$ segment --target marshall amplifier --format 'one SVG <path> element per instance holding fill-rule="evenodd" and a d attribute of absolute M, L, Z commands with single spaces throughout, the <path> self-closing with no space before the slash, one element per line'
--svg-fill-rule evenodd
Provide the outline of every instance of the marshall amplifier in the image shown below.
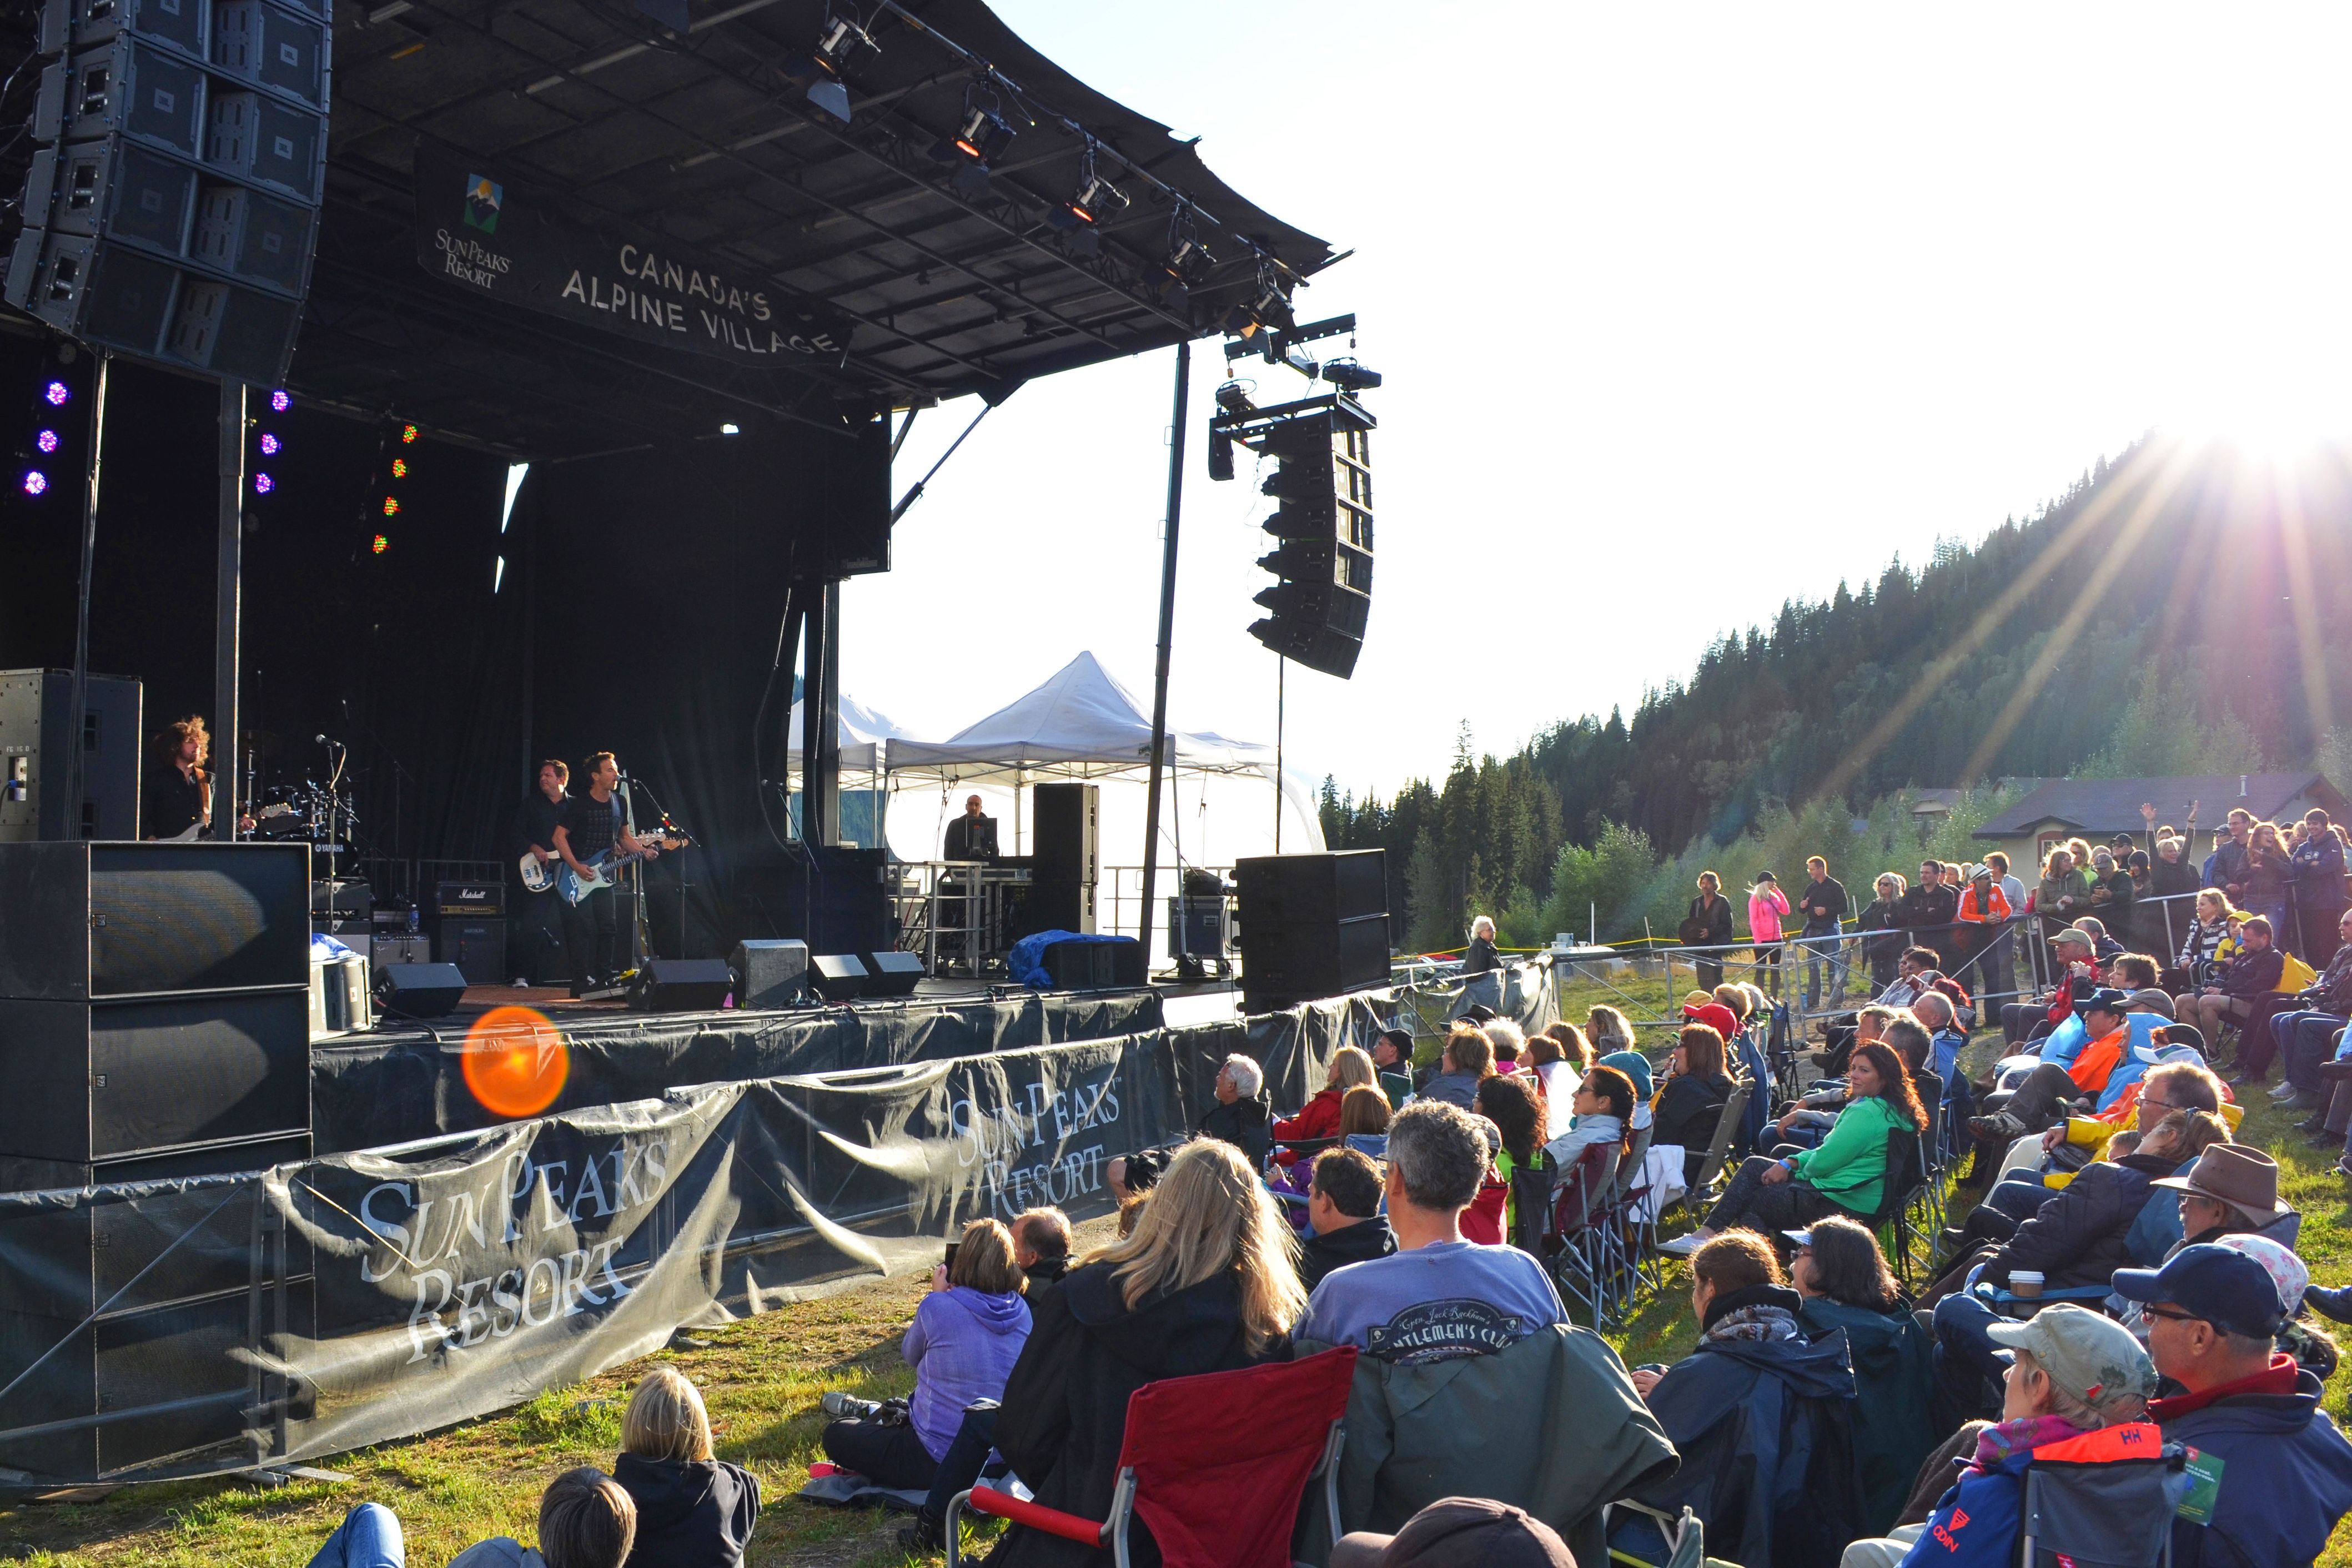
<path fill-rule="evenodd" d="M 442 917 L 495 917 L 503 915 L 503 884 L 495 880 L 484 881 L 442 881 L 437 884 L 436 901 L 437 911 Z"/>

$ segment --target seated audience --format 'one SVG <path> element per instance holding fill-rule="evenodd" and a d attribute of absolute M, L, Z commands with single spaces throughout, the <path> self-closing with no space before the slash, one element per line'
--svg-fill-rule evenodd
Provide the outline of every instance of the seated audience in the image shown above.
<path fill-rule="evenodd" d="M 1585 1034 L 1595 1059 L 1611 1053 L 1630 1050 L 1636 1045 L 1633 1028 L 1626 1015 L 1615 1007 L 1603 1005 L 1589 1008 Z"/>
<path fill-rule="evenodd" d="M 2047 940 L 2052 952 L 2047 965 L 2057 979 L 2043 996 L 2004 1005 L 2000 1014 L 2006 1043 L 2013 1049 L 2032 1047 L 2032 1042 L 2048 1035 L 2073 1015 L 2076 993 L 2086 993 L 2103 984 L 2104 964 L 2096 956 L 2095 941 L 2089 933 L 2069 927 L 2059 930 Z"/>
<path fill-rule="evenodd" d="M 1309 1234 L 1302 1240 L 1300 1264 L 1301 1283 L 1309 1294 L 1331 1272 L 1350 1264 L 1389 1256 L 1396 1250 L 1395 1235 L 1380 1210 L 1384 1178 L 1370 1159 L 1352 1149 L 1327 1149 L 1314 1163 L 1308 1205 Z"/>
<path fill-rule="evenodd" d="M 1496 1172 L 1507 1184 L 1517 1171 L 1534 1169 L 1538 1152 L 1544 1145 L 1544 1112 L 1537 1092 L 1526 1075 L 1498 1075 L 1481 1082 L 1473 1110 L 1492 1123 L 1499 1132 L 1501 1148 L 1496 1161 Z"/>
<path fill-rule="evenodd" d="M 1902 1059 L 1884 1041 L 1857 1048 L 1849 1068 L 1846 1105 L 1820 1147 L 1780 1156 L 1756 1155 L 1747 1160 L 1697 1233 L 1662 1244 L 1660 1251 L 1686 1257 L 1724 1231 L 1741 1225 L 1775 1233 L 1842 1213 L 1868 1219 L 1874 1215 L 1883 1194 L 1890 1135 L 1898 1131 L 1922 1134 L 1927 1120 Z"/>
<path fill-rule="evenodd" d="M 2321 1067 L 2337 1056 L 2336 1040 L 2352 1020 L 2352 910 L 2339 918 L 2339 944 L 2318 979 L 2273 1012 L 2268 1021 L 2274 1051 L 2285 1063 L 2283 1088 L 2291 1088 L 2296 1108 L 2318 1107 L 2324 1091 Z"/>
<path fill-rule="evenodd" d="M 635 1508 L 636 1525 L 629 1563 L 635 1568 L 735 1568 L 741 1563 L 761 1506 L 757 1478 L 740 1466 L 714 1459 L 709 1421 L 701 1395 L 692 1382 L 674 1366 L 658 1365 L 637 1384 L 623 1416 L 621 1449 L 612 1477 L 627 1492 Z"/>
<path fill-rule="evenodd" d="M 1635 1131 L 1651 1129 L 1654 1123 L 1653 1100 L 1654 1093 L 1654 1068 L 1648 1058 L 1637 1049 L 1630 1047 L 1611 1052 L 1596 1060 L 1595 1068 L 1607 1067 L 1623 1075 L 1633 1088 L 1633 1102 L 1628 1128 Z"/>
<path fill-rule="evenodd" d="M 1842 1568 L 2010 1568 L 2018 1561 L 2027 1468 L 2037 1457 L 2092 1462 L 2146 1451 L 2156 1436 L 2143 1426 L 2158 1380 L 2148 1358 L 2128 1333 L 2096 1312 L 2057 1302 L 2021 1322 L 2000 1321 L 1990 1331 L 2011 1357 L 2003 1373 L 2000 1420 L 1978 1433 L 1973 1457 L 1923 1524 L 1898 1526 L 1890 1537 L 1855 1541 L 1845 1549 Z M 2137 1429 L 2151 1442 L 2131 1447 L 2081 1442 L 2085 1436 L 2112 1427 Z"/>
<path fill-rule="evenodd" d="M 447 1568 L 621 1568 L 630 1555 L 637 1523 L 635 1507 L 627 1491 L 614 1479 L 591 1467 L 580 1467 L 559 1475 L 543 1491 L 538 1513 L 538 1549 L 526 1548 L 509 1537 L 491 1538 L 466 1549 L 451 1561 Z"/>
<path fill-rule="evenodd" d="M 1624 1073 L 1612 1067 L 1596 1066 L 1580 1085 L 1573 1102 L 1574 1122 L 1570 1131 L 1546 1145 L 1546 1152 L 1561 1178 L 1578 1163 L 1585 1150 L 1598 1143 L 1620 1151 L 1631 1146 L 1631 1118 L 1635 1097 L 1633 1085 Z"/>
<path fill-rule="evenodd" d="M 1046 1291 L 1057 1286 L 1067 1271 L 1073 1235 L 1067 1216 L 1056 1206 L 1028 1209 L 1016 1216 L 1010 1228 L 1014 1248 L 1014 1263 L 1024 1279 L 1024 1294 L 1034 1316 Z"/>
<path fill-rule="evenodd" d="M 1331 1568 L 1445 1568 L 1456 1564 L 1480 1564 L 1494 1568 L 1577 1568 L 1577 1559 L 1559 1534 L 1545 1522 L 1519 1508 L 1485 1499 L 1450 1497 L 1420 1509 L 1395 1534 L 1352 1531 L 1334 1543 L 1328 1560 Z"/>
<path fill-rule="evenodd" d="M 1801 1300 L 1797 1319 L 1807 1338 L 1818 1342 L 1842 1331 L 1857 1386 L 1854 1434 L 1865 1532 L 1891 1528 L 1920 1464 L 1940 1436 L 1934 1421 L 1932 1342 L 1901 1297 L 1874 1234 L 1854 1221 L 1832 1216 L 1787 1237 L 1796 1248 L 1790 1266 L 1790 1283 Z"/>
<path fill-rule="evenodd" d="M 1375 1159 L 1385 1157 L 1386 1134 L 1393 1113 L 1390 1103 L 1377 1087 L 1351 1089 L 1342 1100 L 1339 1134 L 1344 1145 L 1355 1149 Z"/>
<path fill-rule="evenodd" d="M 1709 1555 L 1755 1564 L 1829 1563 L 1863 1528 L 1853 1424 L 1857 1390 L 1844 1335 L 1834 1331 L 1819 1342 L 1807 1341 L 1798 1320 L 1802 1300 L 1787 1287 L 1772 1247 L 1759 1235 L 1739 1230 L 1711 1240 L 1692 1258 L 1692 1307 L 1702 1331 L 1694 1353 L 1669 1369 L 1638 1368 L 1632 1374 L 1634 1384 L 1683 1458 L 1675 1476 L 1635 1489 L 1633 1500 L 1671 1515 L 1688 1506 L 1703 1522 Z M 1638 1517 L 1612 1531 L 1612 1547 L 1654 1562 L 1655 1531 Z"/>
<path fill-rule="evenodd" d="M 1685 1183 L 1695 1181 L 1707 1156 L 1722 1114 L 1735 1085 L 1725 1068 L 1725 1041 L 1717 1030 L 1706 1025 L 1685 1025 L 1672 1054 L 1672 1075 L 1655 1101 L 1654 1142 L 1660 1145 L 1680 1145 L 1685 1151 Z"/>
<path fill-rule="evenodd" d="M 887 1420 L 894 1409 L 828 1392 L 823 1402 L 826 1414 L 837 1415 L 821 1433 L 821 1443 L 832 1462 L 888 1489 L 928 1489 L 969 1407 L 975 1401 L 998 1398 L 1032 1329 L 1032 1314 L 1022 1295 L 1024 1281 L 1014 1263 L 1013 1237 L 1003 1225 L 992 1219 L 972 1221 L 965 1227 L 952 1268 L 940 1264 L 902 1342 L 901 1356 L 916 1372 L 916 1385 L 904 1421 Z"/>
<path fill-rule="evenodd" d="M 2231 938 L 2229 926 L 2231 910 L 2226 894 L 2210 889 L 2198 893 L 2188 927 L 2175 961 L 2183 987 L 2176 991 L 2177 1006 L 2185 1011 L 2189 998 L 2217 984 L 2223 966 L 2222 950 Z"/>
<path fill-rule="evenodd" d="M 1986 1113 L 1970 1119 L 1967 1128 L 1979 1148 L 1979 1167 L 1990 1176 L 2003 1152 L 2018 1138 L 2042 1131 L 2063 1119 L 2078 1098 L 2097 1101 L 2130 1058 L 2129 998 L 2123 991 L 2101 986 L 2079 1002 L 2086 1043 L 2069 1063 L 2046 1060 L 2035 1067 L 2017 1090 L 1988 1097 Z"/>
<path fill-rule="evenodd" d="M 1526 1037 L 1517 1023 L 1497 1017 L 1481 1026 L 1486 1032 L 1493 1050 L 1496 1071 L 1505 1074 L 1516 1072 L 1525 1050 Z"/>
<path fill-rule="evenodd" d="M 1378 1084 L 1391 1105 L 1400 1105 L 1413 1094 L 1415 1084 L 1413 1069 L 1414 1041 L 1411 1032 L 1401 1028 L 1387 1028 L 1376 1037 L 1370 1051 L 1376 1070 Z"/>
<path fill-rule="evenodd" d="M 2315 1560 L 2352 1501 L 2352 1446 L 2321 1408 L 2322 1382 L 2274 1348 L 2275 1337 L 2296 1303 L 2284 1302 L 2270 1268 L 2245 1249 L 2200 1244 L 2178 1252 L 2160 1270 L 2122 1269 L 2113 1279 L 2117 1295 L 2141 1304 L 2148 1324 L 2148 1351 L 2158 1373 L 2185 1392 L 2154 1401 L 2149 1413 L 2168 1442 L 2182 1443 L 2221 1462 L 2221 1483 L 2206 1523 L 2178 1518 L 2173 1531 L 2173 1562 L 2178 1565 L 2307 1563 Z"/>
<path fill-rule="evenodd" d="M 1547 1109 L 1546 1139 L 1555 1138 L 1566 1131 L 1572 1115 L 1571 1100 L 1583 1074 L 1590 1069 L 1592 1060 L 1590 1047 L 1574 1025 L 1557 1022 L 1528 1041 L 1528 1058 Z"/>
<path fill-rule="evenodd" d="M 1827 1049 L 1811 1053 L 1812 1061 L 1829 1077 L 1842 1077 L 1854 1046 L 1882 1038 L 1887 1023 L 1908 1008 L 1898 1008 L 1872 1002 L 1856 1011 L 1850 1025 L 1832 1025 L 1828 1032 L 1832 1044 Z"/>
<path fill-rule="evenodd" d="M 1199 1135 L 1225 1142 L 1239 1151 L 1254 1170 L 1264 1170 L 1271 1152 L 1271 1110 L 1262 1095 L 1264 1078 L 1259 1063 L 1237 1053 L 1228 1058 L 1217 1076 L 1213 1090 L 1216 1101 L 1202 1117 L 1194 1129 Z"/>
<path fill-rule="evenodd" d="M 2225 965 L 2214 984 L 2200 989 L 2181 1008 L 2185 1020 L 2199 1027 L 2205 1038 L 2218 1047 L 2223 1037 L 2224 1026 L 2235 1028 L 2250 1021 L 2257 1006 L 2276 989 L 2284 972 L 2284 953 L 2274 946 L 2271 921 L 2258 914 L 2244 921 L 2241 927 L 2242 948 Z M 2239 1040 L 2239 1075 L 2230 1080 L 2234 1088 L 2260 1082 L 2267 1075 L 2272 1044 L 2267 1036 L 2254 1040 L 2250 1030 Z"/>
<path fill-rule="evenodd" d="M 1123 1209 L 1129 1201 L 1150 1190 L 1165 1169 L 1169 1157 L 1168 1150 L 1149 1149 L 1131 1155 L 1113 1157 L 1105 1166 L 1106 1182 L 1116 1205 Z"/>
<path fill-rule="evenodd" d="M 352 1508 L 318 1552 L 310 1561 L 309 1568 L 404 1568 L 404 1540 L 396 1514 L 383 1504 L 364 1501 Z"/>
<path fill-rule="evenodd" d="M 1006 1462 L 1043 1506 L 1097 1519 L 1108 1517 L 1117 1486 L 1129 1398 L 1146 1383 L 1287 1358 L 1289 1332 L 1304 1301 L 1290 1232 L 1254 1171 L 1228 1144 L 1202 1138 L 1180 1148 L 1143 1211 L 1135 1231 L 1071 1272 L 1048 1300 L 1005 1385 L 995 1440 Z M 1105 1554 L 1016 1523 L 1006 1531 L 989 1559 L 993 1568 L 1034 1568 L 1040 1563 L 1099 1563 Z M 1155 1568 L 1160 1556 L 1147 1522 L 1139 1518 L 1128 1529 L 1133 1563 Z"/>
<path fill-rule="evenodd" d="M 1272 1130 L 1273 1139 L 1279 1143 L 1325 1140 L 1338 1135 L 1341 1098 L 1351 1089 L 1376 1086 L 1378 1075 L 1369 1054 L 1358 1047 L 1347 1045 L 1335 1051 L 1327 1069 L 1327 1084 L 1293 1117 L 1275 1121 Z"/>
<path fill-rule="evenodd" d="M 1497 1352 L 1547 1325 L 1567 1321 L 1552 1281 L 1534 1258 L 1517 1248 L 1482 1247 L 1462 1238 L 1461 1219 L 1486 1178 L 1488 1162 L 1486 1140 L 1467 1112 L 1423 1099 L 1398 1112 L 1391 1123 L 1385 1194 L 1396 1252 L 1328 1274 L 1315 1289 L 1298 1336 L 1329 1344 L 1354 1344 L 1376 1360 L 1409 1364 Z"/>
<path fill-rule="evenodd" d="M 1466 1110 L 1473 1105 L 1479 1081 L 1495 1074 L 1491 1041 L 1480 1026 L 1464 1022 L 1455 1022 L 1444 1045 L 1438 1070 L 1421 1089 L 1420 1098 L 1446 1103 Z"/>

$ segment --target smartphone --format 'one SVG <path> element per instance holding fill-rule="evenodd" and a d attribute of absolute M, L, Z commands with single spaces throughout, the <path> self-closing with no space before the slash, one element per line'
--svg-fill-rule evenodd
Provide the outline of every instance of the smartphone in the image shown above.
<path fill-rule="evenodd" d="M 945 1244 L 943 1265 L 950 1276 L 955 1266 L 960 1242 L 950 1241 Z"/>

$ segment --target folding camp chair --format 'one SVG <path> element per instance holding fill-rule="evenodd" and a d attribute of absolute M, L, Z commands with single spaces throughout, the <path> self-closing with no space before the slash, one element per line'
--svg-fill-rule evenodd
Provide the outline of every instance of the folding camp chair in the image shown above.
<path fill-rule="evenodd" d="M 1697 1214 L 1710 1202 L 1729 1160 L 1749 1099 L 1755 1089 L 1755 1079 L 1743 1077 L 1737 1079 L 1717 1123 L 1716 1131 L 1696 1180 L 1688 1184 L 1681 1201 L 1686 1213 Z"/>
<path fill-rule="evenodd" d="M 959 1568 L 961 1517 L 968 1509 L 1111 1552 L 1118 1568 L 1129 1568 L 1129 1525 L 1139 1517 L 1158 1545 L 1164 1568 L 1286 1568 L 1296 1520 L 1308 1482 L 1319 1475 L 1332 1538 L 1339 1536 L 1338 1466 L 1357 1352 L 1349 1345 L 1297 1361 L 1154 1382 L 1137 1390 L 1129 1398 L 1117 1485 L 1108 1518 L 1096 1521 L 981 1486 L 958 1495 L 950 1504 L 944 1531 L 949 1568 Z"/>
<path fill-rule="evenodd" d="M 1906 1288 L 1911 1279 L 1914 1226 L 1909 1215 L 1910 1203 L 1926 1180 L 1919 1133 L 1900 1127 L 1888 1132 L 1881 1199 L 1877 1210 L 1864 1222 L 1874 1232 L 1892 1226 L 1894 1245 L 1885 1250 Z"/>
<path fill-rule="evenodd" d="M 2173 1521 L 2188 1485 L 2183 1446 L 2163 1443 L 2158 1428 L 2145 1422 L 2101 1429 L 2036 1451 L 2025 1472 L 2025 1494 L 2020 1529 L 2019 1568 L 2051 1568 L 2057 1564 L 2146 1564 L 2149 1568 L 2170 1568 Z"/>
<path fill-rule="evenodd" d="M 1559 1171 L 1549 1207 L 1544 1244 L 1556 1282 L 1570 1312 L 1579 1302 L 1591 1310 L 1596 1331 L 1604 1329 L 1611 1311 L 1612 1277 L 1605 1192 L 1614 1182 L 1616 1151 L 1609 1144 L 1591 1144 L 1581 1150 L 1575 1163 Z"/>

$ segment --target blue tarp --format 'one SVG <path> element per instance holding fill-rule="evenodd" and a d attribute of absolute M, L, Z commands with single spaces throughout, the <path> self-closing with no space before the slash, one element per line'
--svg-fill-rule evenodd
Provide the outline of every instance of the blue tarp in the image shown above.
<path fill-rule="evenodd" d="M 1047 946 L 1063 942 L 1085 943 L 1136 942 L 1132 937 L 1097 933 L 1079 933 L 1055 930 L 1034 933 L 1016 942 L 1007 957 L 1007 973 L 1010 978 L 1025 986 L 1040 990 L 1051 989 L 1051 982 L 1043 963 L 1043 952 Z"/>

